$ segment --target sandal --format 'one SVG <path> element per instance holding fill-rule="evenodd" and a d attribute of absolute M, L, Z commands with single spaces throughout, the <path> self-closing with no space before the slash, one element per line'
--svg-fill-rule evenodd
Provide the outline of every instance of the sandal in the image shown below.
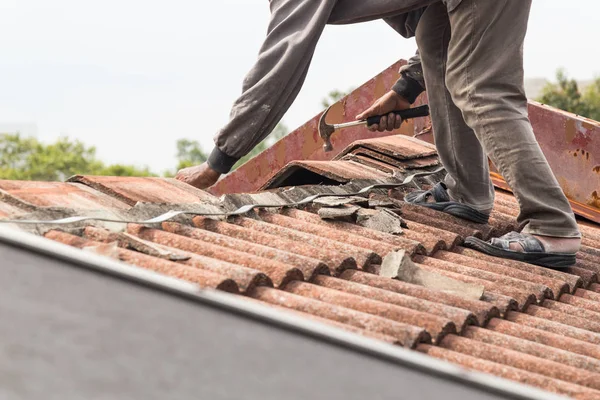
<path fill-rule="evenodd" d="M 480 224 L 487 224 L 489 220 L 489 214 L 483 213 L 468 205 L 451 200 L 447 191 L 447 187 L 444 183 L 440 182 L 431 189 L 426 191 L 422 190 L 412 192 L 404 196 L 404 201 L 408 203 L 426 207 L 447 213 L 454 216 Z M 435 202 L 428 201 L 432 198 Z"/>
<path fill-rule="evenodd" d="M 494 238 L 487 242 L 474 237 L 467 237 L 463 245 L 492 256 L 520 261 L 545 267 L 558 269 L 573 266 L 576 262 L 576 255 L 573 253 L 552 253 L 546 252 L 544 246 L 538 239 L 531 235 L 523 233 L 511 232 L 499 238 Z M 509 249 L 511 243 L 517 243 L 521 245 L 524 251 L 520 252 Z"/>

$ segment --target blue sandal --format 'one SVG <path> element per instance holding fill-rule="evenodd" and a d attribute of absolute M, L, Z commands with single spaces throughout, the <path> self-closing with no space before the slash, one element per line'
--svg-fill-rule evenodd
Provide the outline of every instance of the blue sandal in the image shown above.
<path fill-rule="evenodd" d="M 566 268 L 572 266 L 576 263 L 576 255 L 569 253 L 552 253 L 546 252 L 542 243 L 536 238 L 531 235 L 524 233 L 511 232 L 501 237 L 492 239 L 488 243 L 482 240 L 474 237 L 467 237 L 463 245 L 492 256 L 515 260 L 555 269 Z M 517 243 L 522 246 L 523 252 L 514 251 L 510 249 L 510 243 Z"/>
<path fill-rule="evenodd" d="M 446 184 L 440 182 L 431 189 L 426 191 L 422 190 L 412 192 L 404 196 L 404 201 L 408 203 L 426 207 L 447 213 L 454 216 L 480 224 L 487 224 L 489 220 L 489 214 L 483 213 L 468 205 L 450 200 Z M 429 202 L 432 197 L 435 202 Z"/>

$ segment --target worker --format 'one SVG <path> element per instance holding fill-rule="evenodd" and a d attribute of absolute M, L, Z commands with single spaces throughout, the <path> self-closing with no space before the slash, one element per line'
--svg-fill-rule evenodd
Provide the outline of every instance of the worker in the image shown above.
<path fill-rule="evenodd" d="M 370 0 L 271 0 L 271 24 L 257 62 L 244 81 L 243 93 L 232 109 L 230 122 L 216 135 L 216 145 L 207 163 L 179 171 L 177 178 L 199 188 L 211 186 L 241 158 L 270 133 L 294 100 L 305 78 L 315 46 L 326 23 L 352 23 L 382 18 L 404 37 L 416 36 L 420 54 L 412 58 L 393 89 L 357 118 L 386 114 L 393 110 L 408 108 L 418 95 L 427 87 L 437 150 L 447 173 L 445 180 L 429 190 L 408 194 L 406 201 L 439 210 L 478 223 L 487 222 L 494 203 L 494 190 L 489 177 L 488 155 L 511 187 L 520 205 L 518 221 L 526 224 L 525 229 L 487 242 L 468 237 L 466 244 L 491 255 L 557 268 L 574 264 L 582 240 L 572 210 L 538 145 L 528 118 L 523 79 L 523 46 L 532 0 Z M 371 129 L 388 130 L 399 127 L 402 121 L 390 115 Z"/>

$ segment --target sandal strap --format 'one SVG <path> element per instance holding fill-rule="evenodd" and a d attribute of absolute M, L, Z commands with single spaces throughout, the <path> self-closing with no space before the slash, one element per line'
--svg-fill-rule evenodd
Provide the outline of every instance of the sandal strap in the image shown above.
<path fill-rule="evenodd" d="M 448 194 L 446 185 L 441 182 L 437 184 L 431 189 L 426 191 L 424 191 L 414 199 L 414 203 L 426 203 L 431 196 L 434 200 L 439 203 L 444 202 L 449 202 L 450 198 Z"/>
<path fill-rule="evenodd" d="M 517 243 L 521 245 L 524 252 L 528 253 L 535 252 L 545 252 L 545 249 L 542 243 L 536 238 L 530 235 L 522 233 L 515 232 L 511 232 L 506 234 L 499 238 L 494 238 L 490 240 L 490 244 L 495 247 L 505 250 L 510 250 L 510 243 Z"/>

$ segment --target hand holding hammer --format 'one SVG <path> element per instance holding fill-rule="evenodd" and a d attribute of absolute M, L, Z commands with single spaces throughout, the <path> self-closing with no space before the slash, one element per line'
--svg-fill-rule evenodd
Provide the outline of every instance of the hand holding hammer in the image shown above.
<path fill-rule="evenodd" d="M 319 133 L 324 142 L 323 148 L 325 152 L 329 152 L 333 150 L 331 139 L 332 134 L 337 130 L 360 125 L 366 125 L 369 129 L 382 131 L 386 130 L 392 130 L 399 127 L 402 121 L 413 118 L 429 116 L 429 107 L 426 105 L 415 108 L 407 108 L 399 110 L 388 111 L 385 109 L 390 109 L 391 104 L 381 104 L 380 101 L 385 99 L 385 96 L 377 102 L 369 109 L 356 117 L 360 120 L 339 124 L 327 124 L 325 120 L 331 107 L 326 110 L 321 116 L 319 124 Z M 364 117 L 378 111 L 385 115 L 378 115 L 370 116 L 365 119 Z M 381 124 L 384 117 L 385 119 L 385 124 Z"/>

